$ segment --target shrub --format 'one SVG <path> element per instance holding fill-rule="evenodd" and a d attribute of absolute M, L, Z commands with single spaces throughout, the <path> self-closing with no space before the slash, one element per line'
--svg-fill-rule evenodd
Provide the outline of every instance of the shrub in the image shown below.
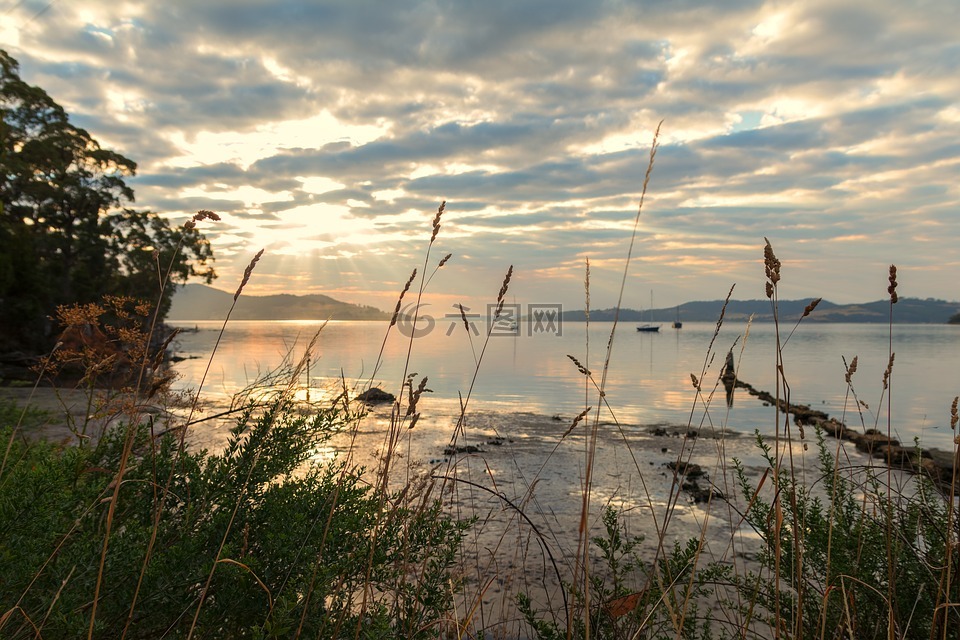
<path fill-rule="evenodd" d="M 301 416 L 280 399 L 257 417 L 249 410 L 236 423 L 226 450 L 218 454 L 180 449 L 175 435 L 152 439 L 150 423 L 111 428 L 97 444 L 60 448 L 45 442 L 29 444 L 16 438 L 0 482 L 0 587 L 0 636 L 9 637 L 77 638 L 87 634 L 117 467 L 127 445 L 135 451 L 123 477 L 113 518 L 93 636 L 103 638 L 133 638 L 188 637 L 197 609 L 196 637 L 290 637 L 298 627 L 306 637 L 353 637 L 362 624 L 363 637 L 433 637 L 454 596 L 449 572 L 464 528 L 440 516 L 440 508 L 426 487 L 418 497 L 378 496 L 363 481 L 362 470 L 334 462 L 319 464 L 311 460 L 319 443 L 344 424 L 342 409 L 324 409 L 309 417 Z M 155 533 L 157 539 L 138 588 L 149 540 Z M 170 493 L 162 490 L 169 473 Z"/>
<path fill-rule="evenodd" d="M 792 638 L 848 637 L 860 639 L 896 637 L 901 638 L 960 638 L 960 613 L 953 604 L 960 599 L 956 577 L 960 568 L 957 555 L 947 553 L 957 536 L 957 513 L 951 515 L 949 502 L 925 476 L 916 476 L 903 490 L 887 485 L 873 468 L 860 469 L 855 475 L 840 469 L 818 430 L 819 476 L 824 488 L 822 498 L 800 482 L 784 468 L 778 476 L 770 448 L 758 434 L 757 438 L 775 482 L 775 495 L 770 501 L 758 496 L 758 490 L 746 480 L 741 464 L 735 462 L 741 491 L 750 506 L 744 518 L 761 537 L 763 545 L 759 558 L 763 570 L 736 578 L 740 593 L 761 620 Z"/>

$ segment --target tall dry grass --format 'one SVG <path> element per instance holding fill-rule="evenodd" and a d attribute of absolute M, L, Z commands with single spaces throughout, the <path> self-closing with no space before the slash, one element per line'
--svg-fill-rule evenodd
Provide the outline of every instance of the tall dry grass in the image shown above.
<path fill-rule="evenodd" d="M 605 393 L 619 320 L 613 321 L 598 379 L 591 370 L 589 338 L 582 356 L 568 355 L 584 386 L 584 407 L 547 445 L 537 468 L 520 470 L 525 490 L 509 496 L 484 458 L 468 448 L 474 429 L 471 402 L 495 324 L 476 345 L 462 306 L 462 318 L 474 369 L 449 436 L 449 454 L 443 462 L 425 468 L 412 459 L 413 443 L 429 417 L 429 373 L 410 373 L 415 334 L 407 335 L 403 376 L 388 383 L 395 392 L 375 465 L 362 476 L 373 499 L 361 533 L 368 543 L 355 558 L 362 580 L 344 574 L 332 578 L 345 603 L 320 624 L 322 637 L 567 638 L 957 638 L 960 633 L 960 599 L 956 473 L 944 487 L 855 456 L 841 438 L 831 442 L 790 419 L 794 399 L 784 347 L 820 300 L 812 301 L 784 336 L 779 329 L 791 322 L 778 313 L 783 266 L 767 240 L 763 248 L 765 289 L 774 313 L 776 340 L 770 363 L 776 381 L 772 440 L 757 439 L 766 466 L 751 476 L 728 452 L 728 405 L 716 404 L 725 387 L 736 386 L 739 363 L 749 340 L 749 326 L 730 344 L 719 345 L 726 302 L 692 383 L 690 415 L 680 442 L 665 499 L 659 498 L 634 432 L 620 422 Z M 170 634 L 189 638 L 211 630 L 200 621 L 217 595 L 216 574 L 231 569 L 256 582 L 268 602 L 259 628 L 244 630 L 254 637 L 300 637 L 317 626 L 309 617 L 332 596 L 317 594 L 336 535 L 340 505 L 353 501 L 360 442 L 371 422 L 351 397 L 376 385 L 386 347 L 402 322 L 415 325 L 432 279 L 453 257 L 449 252 L 435 264 L 430 259 L 441 234 L 445 202 L 433 216 L 423 261 L 403 284 L 372 373 L 358 389 L 341 380 L 335 399 L 347 435 L 330 493 L 322 509 L 309 515 L 320 542 L 298 558 L 310 576 L 302 591 L 284 599 L 231 544 L 261 455 L 254 450 L 232 501 L 210 506 L 227 516 L 201 580 L 189 587 L 194 595 L 189 610 L 171 611 Z M 159 369 L 154 354 L 145 348 L 138 360 L 121 451 L 111 479 L 60 539 L 17 600 L 3 603 L 0 631 L 18 637 L 45 637 L 48 620 L 73 572 L 51 596 L 40 620 L 24 607 L 30 591 L 91 514 L 104 504 L 97 571 L 85 617 L 87 638 L 101 637 L 98 607 L 105 589 L 112 542 L 122 535 L 114 527 L 129 469 L 145 459 L 136 427 L 145 421 L 143 391 Z M 138 637 L 137 621 L 152 604 L 141 601 L 141 589 L 153 569 L 165 521 L 176 517 L 178 461 L 187 460 L 189 437 L 207 373 L 203 374 L 185 416 L 175 425 L 174 464 L 152 475 L 149 529 L 119 637 Z M 572 529 L 563 527 L 537 495 L 537 486 L 561 453 L 580 444 L 581 474 L 577 514 Z M 597 460 L 611 442 L 617 442 L 630 460 L 622 470 L 639 484 L 636 514 L 618 508 L 596 481 Z M 891 347 L 879 405 L 886 405 L 886 436 L 892 440 L 890 411 L 895 373 L 892 340 L 898 274 L 889 269 Z M 319 340 L 316 334 L 283 381 L 276 381 L 275 406 L 288 406 Z M 653 141 L 620 284 L 619 311 L 658 147 L 659 129 Z M 438 504 L 458 524 L 456 566 L 449 567 L 450 538 L 425 527 Z M 854 356 L 843 381 L 863 427 Z M 498 319 L 515 274 L 511 265 L 499 285 L 494 322 Z M 442 600 L 443 615 L 418 619 L 416 602 Z M 8 480 L 17 429 L 14 425 L 0 469 L 0 484 Z M 700 505 L 688 507 L 688 490 L 698 482 L 709 482 Z M 234 296 L 234 304 L 255 272 L 262 250 L 250 263 Z M 651 520 L 652 540 L 630 533 L 638 518 Z M 591 273 L 586 261 L 583 287 L 589 328 Z M 280 605 L 290 607 L 288 627 L 272 627 Z M 400 626 L 373 629 L 371 620 L 401 620 Z M 276 423 L 267 410 L 262 435 L 268 439 Z M 549 576 L 550 586 L 530 585 L 527 575 Z M 957 431 L 957 399 L 950 408 L 950 428 Z M 151 447 L 171 429 L 152 428 Z M 167 274 L 158 264 L 158 287 L 167 287 Z M 698 519 L 695 529 L 680 520 L 680 512 Z M 188 225 L 217 217 L 202 211 Z M 387 548 L 394 539 L 401 541 L 398 556 Z M 385 555 L 393 569 L 382 577 Z M 145 343 L 157 329 L 153 318 Z M 228 329 L 229 312 L 218 335 Z"/>

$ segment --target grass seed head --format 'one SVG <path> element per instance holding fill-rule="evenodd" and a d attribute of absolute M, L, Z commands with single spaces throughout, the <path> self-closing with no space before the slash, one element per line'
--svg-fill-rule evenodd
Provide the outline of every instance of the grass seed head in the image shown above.
<path fill-rule="evenodd" d="M 435 240 L 441 227 L 440 222 L 441 217 L 445 209 L 445 201 L 442 201 L 438 209 L 432 224 L 432 233 L 430 241 L 431 245 Z"/>
<path fill-rule="evenodd" d="M 510 265 L 506 274 L 497 298 L 497 307 L 495 315 L 495 319 L 500 317 L 503 305 L 503 299 L 508 290 L 510 281 L 511 281 L 513 270 L 513 265 Z"/>
<path fill-rule="evenodd" d="M 772 298 L 775 288 L 781 277 L 780 273 L 781 263 L 777 258 L 768 239 L 765 237 L 764 258 L 765 273 L 767 280 L 766 287 L 766 294 L 768 298 Z"/>
<path fill-rule="evenodd" d="M 195 222 L 199 222 L 207 219 L 215 221 L 220 221 L 221 219 L 219 215 L 211 211 L 207 210 L 200 210 L 193 216 L 192 220 Z"/>
<path fill-rule="evenodd" d="M 856 373 L 858 364 L 858 356 L 854 356 L 846 370 L 845 377 L 845 381 L 849 386 L 852 382 L 852 376 Z"/>
<path fill-rule="evenodd" d="M 576 427 L 589 413 L 592 409 L 592 407 L 588 407 L 575 417 L 572 423 L 565 432 L 561 435 L 561 440 L 567 437 Z"/>
<path fill-rule="evenodd" d="M 891 264 L 889 268 L 889 277 L 888 275 L 889 285 L 887 290 L 890 297 L 891 304 L 896 304 L 898 301 L 898 297 L 896 290 L 898 284 L 897 279 L 897 267 Z"/>
<path fill-rule="evenodd" d="M 396 324 L 401 307 L 402 301 L 404 296 L 409 289 L 417 273 L 417 269 L 414 268 L 399 297 L 390 323 L 390 328 Z"/>
<path fill-rule="evenodd" d="M 233 297 L 234 301 L 238 299 L 243 289 L 247 284 L 254 269 L 264 252 L 262 248 L 253 258 L 246 268 L 241 282 Z"/>
<path fill-rule="evenodd" d="M 572 355 L 566 355 L 575 365 L 580 373 L 585 376 L 590 376 L 591 372 L 583 365 L 581 363 L 577 358 Z"/>
<path fill-rule="evenodd" d="M 805 317 L 809 316 L 822 300 L 822 298 L 817 298 L 809 303 L 805 308 L 801 317 Z"/>
<path fill-rule="evenodd" d="M 894 365 L 895 353 L 891 352 L 888 363 L 883 375 L 883 389 L 886 390 L 889 385 L 889 380 L 892 373 L 893 365 Z"/>

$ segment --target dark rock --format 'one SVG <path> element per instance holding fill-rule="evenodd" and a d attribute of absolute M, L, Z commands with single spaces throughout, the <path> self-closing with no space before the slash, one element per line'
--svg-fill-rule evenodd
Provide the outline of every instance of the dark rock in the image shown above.
<path fill-rule="evenodd" d="M 666 429 L 662 427 L 657 427 L 652 430 L 652 435 L 659 437 L 664 437 L 668 435 L 668 433 Z"/>
<path fill-rule="evenodd" d="M 898 445 L 888 444 L 883 444 L 878 446 L 874 454 L 884 459 L 891 467 L 905 469 L 914 469 L 914 457 L 913 452 Z"/>
<path fill-rule="evenodd" d="M 449 456 L 452 455 L 465 453 L 468 454 L 483 453 L 483 450 L 476 446 L 472 445 L 463 446 L 459 445 L 457 446 L 447 446 L 444 450 L 444 454 Z"/>
<path fill-rule="evenodd" d="M 876 451 L 878 456 L 881 446 L 899 445 L 899 441 L 874 430 L 869 430 L 860 436 L 855 436 L 853 440 L 857 449 L 872 455 Z"/>
<path fill-rule="evenodd" d="M 381 389 L 376 387 L 373 387 L 357 395 L 357 399 L 368 405 L 373 405 L 389 403 L 393 403 L 396 399 L 394 395 Z"/>
<path fill-rule="evenodd" d="M 954 475 L 956 472 L 957 456 L 952 452 L 934 449 L 929 450 L 930 457 L 921 459 L 921 468 L 937 483 L 942 487 L 948 487 L 952 484 Z"/>
<path fill-rule="evenodd" d="M 679 462 L 670 462 L 666 464 L 667 467 L 676 471 L 678 475 L 693 479 L 705 475 L 702 469 L 698 464 L 681 461 Z"/>

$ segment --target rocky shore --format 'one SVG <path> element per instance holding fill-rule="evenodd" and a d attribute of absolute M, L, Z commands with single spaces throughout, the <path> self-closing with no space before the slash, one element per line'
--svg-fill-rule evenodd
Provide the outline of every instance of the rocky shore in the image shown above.
<path fill-rule="evenodd" d="M 792 416 L 798 427 L 810 426 L 820 429 L 829 436 L 853 443 L 857 449 L 872 457 L 883 459 L 886 463 L 897 470 L 926 475 L 938 486 L 944 489 L 960 484 L 960 448 L 954 451 L 926 448 L 904 443 L 876 429 L 856 430 L 823 412 L 802 404 L 790 404 L 767 391 L 759 390 L 748 383 L 736 379 L 735 385 L 765 403 L 779 407 L 781 411 Z"/>

